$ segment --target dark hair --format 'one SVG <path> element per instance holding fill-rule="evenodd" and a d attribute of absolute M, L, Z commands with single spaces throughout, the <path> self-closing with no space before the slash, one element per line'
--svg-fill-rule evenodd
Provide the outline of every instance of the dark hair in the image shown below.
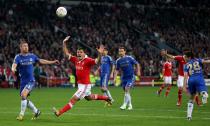
<path fill-rule="evenodd" d="M 193 52 L 191 51 L 185 51 L 184 54 L 185 55 L 189 58 L 190 56 L 190 58 L 194 58 L 195 56 Z"/>
<path fill-rule="evenodd" d="M 108 51 L 108 48 L 106 47 L 104 47 L 104 50 Z"/>
<path fill-rule="evenodd" d="M 26 43 L 29 43 L 24 39 L 20 39 L 20 45 L 19 43 L 20 46 Z"/>
<path fill-rule="evenodd" d="M 77 50 L 81 50 L 85 51 L 84 48 L 80 47 L 78 47 Z"/>
<path fill-rule="evenodd" d="M 119 49 L 124 49 L 126 52 L 126 48 L 124 46 L 120 46 Z"/>

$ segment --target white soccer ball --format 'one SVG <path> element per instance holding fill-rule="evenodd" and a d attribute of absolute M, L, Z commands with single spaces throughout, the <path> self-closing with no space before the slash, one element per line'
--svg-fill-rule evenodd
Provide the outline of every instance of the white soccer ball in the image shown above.
<path fill-rule="evenodd" d="M 58 7 L 56 11 L 57 16 L 60 17 L 65 17 L 67 15 L 67 11 L 65 7 Z"/>

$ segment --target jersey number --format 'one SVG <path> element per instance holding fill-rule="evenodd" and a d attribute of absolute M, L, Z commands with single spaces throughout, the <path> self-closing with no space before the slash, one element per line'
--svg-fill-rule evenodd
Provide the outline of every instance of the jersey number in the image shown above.
<path fill-rule="evenodd" d="M 199 64 L 199 62 L 193 62 L 193 64 L 190 64 L 188 65 L 189 69 L 189 74 L 191 75 L 193 71 L 194 69 L 194 71 L 198 71 L 202 69 L 201 68 Z"/>

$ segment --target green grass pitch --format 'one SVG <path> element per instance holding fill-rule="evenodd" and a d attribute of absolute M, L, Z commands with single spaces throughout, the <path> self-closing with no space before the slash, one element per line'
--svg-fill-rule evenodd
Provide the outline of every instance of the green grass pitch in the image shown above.
<path fill-rule="evenodd" d="M 125 111 L 120 110 L 119 108 L 123 101 L 123 96 L 124 96 L 122 88 L 118 87 L 110 87 L 111 94 L 112 94 L 115 100 L 114 104 L 110 107 L 104 107 L 104 102 L 98 101 L 89 101 L 83 100 L 77 103 L 73 108 L 73 109 L 65 113 L 59 118 L 55 117 L 52 111 L 52 107 L 60 108 L 67 103 L 73 94 L 75 93 L 76 89 L 62 88 L 50 88 L 34 89 L 30 97 L 29 97 L 42 112 L 42 114 L 39 119 L 35 120 L 30 120 L 32 116 L 32 112 L 28 109 L 27 110 L 23 121 L 17 121 L 16 118 L 19 112 L 20 108 L 20 103 L 19 90 L 13 89 L 0 89 L 0 126 L 210 126 L 210 107 L 209 103 L 203 106 L 199 107 L 194 104 L 193 121 L 186 121 L 186 114 L 187 98 L 186 94 L 183 94 L 183 103 L 180 108 L 176 106 L 177 96 L 177 87 L 173 87 L 170 93 L 168 98 L 164 98 L 164 91 L 160 97 L 156 96 L 156 91 L 159 87 L 136 87 L 132 90 L 131 94 L 132 96 L 133 110 L 129 111 L 125 110 Z M 92 87 L 92 93 L 101 93 L 98 87 Z"/>

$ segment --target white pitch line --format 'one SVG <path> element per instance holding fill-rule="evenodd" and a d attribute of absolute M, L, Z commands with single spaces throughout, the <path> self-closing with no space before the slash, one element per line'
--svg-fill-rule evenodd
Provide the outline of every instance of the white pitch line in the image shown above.
<path fill-rule="evenodd" d="M 184 119 L 187 117 L 172 116 L 149 116 L 137 115 L 133 116 L 135 115 L 131 115 L 119 114 L 121 115 L 115 114 L 100 114 L 94 113 L 90 114 L 82 113 L 65 113 L 64 115 L 80 116 L 101 116 L 105 117 L 103 116 L 110 117 L 125 117 L 140 118 L 148 118 L 155 119 L 153 118 L 162 119 Z M 206 117 L 202 118 L 198 117 L 193 117 L 193 119 L 209 120 L 210 120 L 210 117 Z M 0 114 L 16 114 L 19 112 L 13 112 L 9 111 L 11 112 L 0 112 Z M 42 115 L 53 115 L 53 111 L 52 113 L 47 112 L 43 112 L 45 113 L 42 113 Z M 25 112 L 28 113 L 30 112 Z"/>
<path fill-rule="evenodd" d="M 179 112 L 186 113 L 186 111 L 180 110 L 176 109 L 178 110 L 170 109 L 157 109 L 143 108 L 134 108 L 133 112 L 134 111 L 149 111 L 164 112 Z M 99 109 L 101 108 L 96 108 L 82 107 L 76 107 L 75 105 L 75 109 L 89 110 L 92 109 L 90 110 L 96 109 L 94 110 Z M 21 109 L 19 107 L 15 107 L 11 108 L 3 107 L 5 108 L 0 108 L 0 110 L 8 110 L 8 109 L 12 110 L 10 109 L 15 110 L 13 109 L 18 110 Z M 201 111 L 197 110 L 196 112 L 203 114 L 210 114 L 210 111 Z M 51 108 L 44 107 L 42 107 L 38 109 L 42 110 L 51 110 Z M 119 108 L 114 108 L 115 110 L 119 110 Z"/>

